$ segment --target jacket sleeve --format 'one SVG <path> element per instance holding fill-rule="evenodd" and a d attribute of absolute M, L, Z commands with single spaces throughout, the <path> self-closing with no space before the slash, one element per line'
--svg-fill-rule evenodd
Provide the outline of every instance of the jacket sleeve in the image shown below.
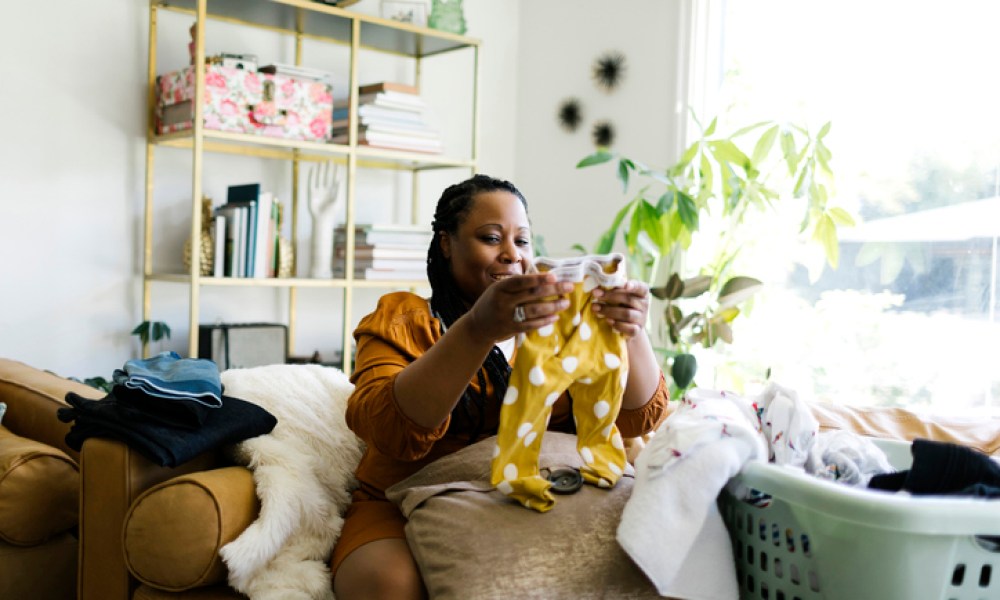
<path fill-rule="evenodd" d="M 395 379 L 402 370 L 429 349 L 439 336 L 436 324 L 425 307 L 426 301 L 415 296 L 422 304 L 411 306 L 412 300 L 396 294 L 380 301 L 378 310 L 363 319 L 354 334 L 357 341 L 356 366 L 352 379 L 355 389 L 348 402 L 346 416 L 347 424 L 360 438 L 386 456 L 403 461 L 415 461 L 427 455 L 436 441 L 444 435 L 448 428 L 450 417 L 433 429 L 428 429 L 412 421 L 400 409 L 394 391 Z"/>
<path fill-rule="evenodd" d="M 621 409 L 615 424 L 624 438 L 638 437 L 655 430 L 667 415 L 667 404 L 669 396 L 664 375 L 661 371 L 658 385 L 648 402 L 640 407 L 632 409 Z"/>

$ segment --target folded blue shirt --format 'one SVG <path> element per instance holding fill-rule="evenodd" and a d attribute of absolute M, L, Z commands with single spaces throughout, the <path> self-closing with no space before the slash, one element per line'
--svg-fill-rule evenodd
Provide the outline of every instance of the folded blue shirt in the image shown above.
<path fill-rule="evenodd" d="M 181 358 L 176 352 L 168 351 L 147 359 L 135 359 L 127 361 L 122 369 L 115 370 L 113 377 L 114 382 L 132 389 L 138 389 L 149 395 L 169 399 L 188 399 L 216 409 L 222 405 L 222 387 L 218 368 L 214 362 L 204 359 Z"/>

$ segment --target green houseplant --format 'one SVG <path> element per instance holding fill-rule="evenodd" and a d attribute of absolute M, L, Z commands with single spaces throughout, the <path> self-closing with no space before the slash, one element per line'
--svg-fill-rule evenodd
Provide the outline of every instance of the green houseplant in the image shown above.
<path fill-rule="evenodd" d="M 677 163 L 663 169 L 655 168 L 603 147 L 579 161 L 577 169 L 611 163 L 628 199 L 592 249 L 596 253 L 611 252 L 620 233 L 632 276 L 648 282 L 659 306 L 650 312 L 654 344 L 663 357 L 665 370 L 671 375 L 673 397 L 694 383 L 698 363 L 690 350 L 697 343 L 707 348 L 733 341 L 732 322 L 746 310 L 763 284 L 756 278 L 735 273 L 734 262 L 743 247 L 734 233 L 745 224 L 750 211 L 773 211 L 778 203 L 793 197 L 805 200 L 799 232 L 822 245 L 827 262 L 835 269 L 838 262 L 838 227 L 855 224 L 848 211 L 830 204 L 830 191 L 832 186 L 831 153 L 823 141 L 832 126 L 828 121 L 815 133 L 797 125 L 766 121 L 744 127 L 729 135 L 718 134 L 718 119 L 713 119 L 697 138 L 683 153 Z M 685 253 L 709 218 L 723 223 L 710 260 L 692 269 L 684 264 Z M 630 182 L 642 184 L 629 196 Z"/>

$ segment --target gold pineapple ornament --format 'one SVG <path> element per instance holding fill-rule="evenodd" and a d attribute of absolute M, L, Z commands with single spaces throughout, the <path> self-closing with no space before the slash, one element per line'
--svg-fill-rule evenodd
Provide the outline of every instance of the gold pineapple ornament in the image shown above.
<path fill-rule="evenodd" d="M 200 238 L 200 275 L 205 276 L 209 276 L 213 274 L 214 254 L 214 244 L 211 231 L 213 221 L 212 212 L 212 200 L 208 197 L 203 197 L 202 202 L 202 208 Z M 183 263 L 186 269 L 190 269 L 192 246 L 190 237 L 185 243 L 183 251 Z"/>

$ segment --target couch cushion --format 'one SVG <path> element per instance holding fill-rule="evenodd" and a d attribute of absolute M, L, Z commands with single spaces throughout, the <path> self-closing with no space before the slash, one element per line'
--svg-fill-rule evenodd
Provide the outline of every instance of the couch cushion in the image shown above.
<path fill-rule="evenodd" d="M 226 569 L 219 556 L 219 549 L 234 539 L 256 519 L 260 509 L 251 472 L 243 467 L 228 467 L 179 476 L 152 487 L 135 500 L 125 518 L 123 540 L 126 564 L 132 573 L 139 581 L 158 589 L 176 592 L 207 585 L 226 583 Z"/>
<path fill-rule="evenodd" d="M 617 543 L 615 536 L 623 506 L 631 494 L 633 478 L 625 475 L 610 491 L 585 484 L 574 494 L 557 496 L 556 505 L 547 513 L 538 513 L 515 503 L 490 486 L 490 462 L 496 441 L 494 436 L 438 460 L 386 491 L 389 498 L 398 504 L 407 520 L 406 534 L 431 598 L 651 598 L 660 598 L 653 586 Z M 548 431 L 542 441 L 541 468 L 581 467 L 583 463 L 576 449 L 576 436 Z"/>
<path fill-rule="evenodd" d="M 70 427 L 56 418 L 57 409 L 68 406 L 64 400 L 66 393 L 71 391 L 87 398 L 96 399 L 106 395 L 102 391 L 11 359 L 0 358 L 0 399 L 9 406 L 3 423 L 9 430 L 27 438 L 41 441 L 57 448 L 76 460 L 79 454 L 65 443 L 65 437 Z"/>
<path fill-rule="evenodd" d="M 1000 419 L 961 417 L 938 414 L 923 414 L 900 407 L 862 407 L 843 404 L 815 403 L 809 406 L 820 425 L 821 430 L 847 430 L 869 437 L 910 441 L 920 438 L 963 445 L 994 456 L 1000 456 Z"/>
<path fill-rule="evenodd" d="M 14 545 L 29 546 L 40 544 L 52 536 L 69 530 L 77 524 L 80 478 L 77 464 L 62 451 L 42 443 L 18 436 L 0 425 L 0 539 Z"/>

